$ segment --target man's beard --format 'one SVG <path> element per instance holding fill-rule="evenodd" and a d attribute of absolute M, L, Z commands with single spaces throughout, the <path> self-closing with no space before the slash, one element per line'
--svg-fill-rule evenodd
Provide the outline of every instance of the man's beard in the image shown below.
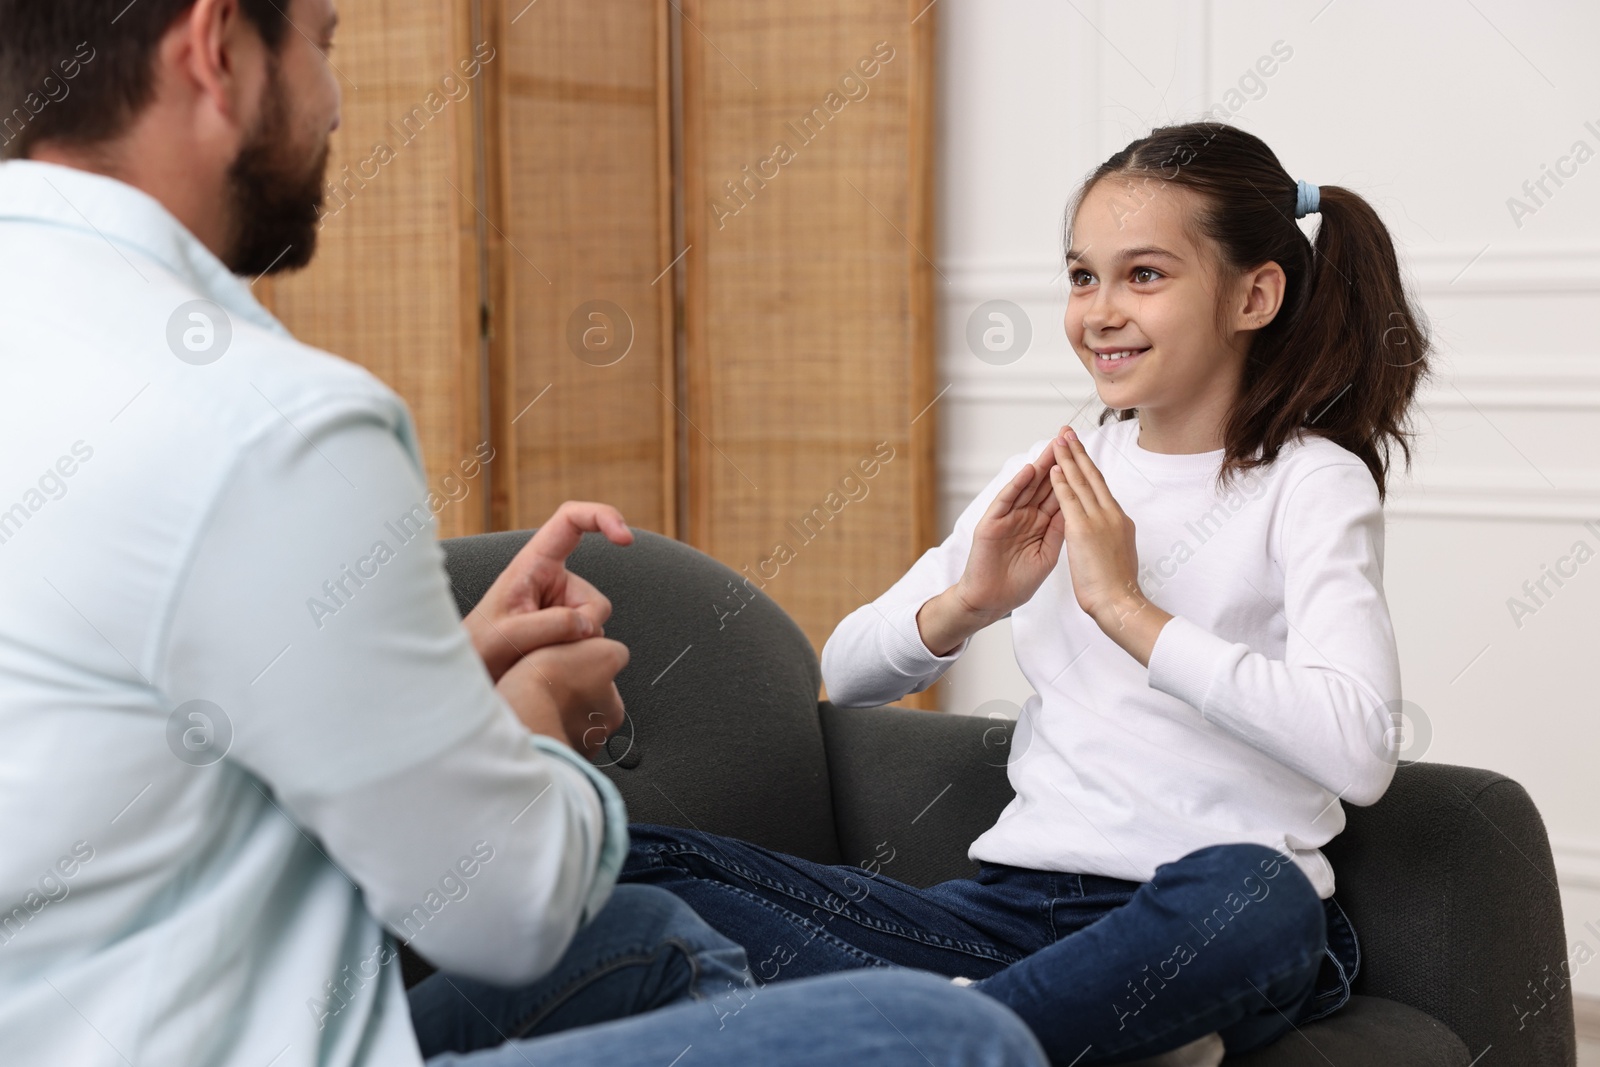
<path fill-rule="evenodd" d="M 324 194 L 324 180 L 330 145 L 326 139 L 309 167 L 294 154 L 286 103 L 275 64 L 270 65 L 262 113 L 227 172 L 233 233 L 224 263 L 235 275 L 256 276 L 304 267 L 313 257 Z"/>

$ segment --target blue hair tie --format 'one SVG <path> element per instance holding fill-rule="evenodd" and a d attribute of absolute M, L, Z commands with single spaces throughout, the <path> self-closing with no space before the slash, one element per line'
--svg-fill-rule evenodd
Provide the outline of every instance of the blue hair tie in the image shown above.
<path fill-rule="evenodd" d="M 1296 218 L 1301 218 L 1308 214 L 1318 212 L 1320 207 L 1320 192 L 1319 187 L 1300 179 L 1297 183 L 1297 200 L 1295 212 Z"/>

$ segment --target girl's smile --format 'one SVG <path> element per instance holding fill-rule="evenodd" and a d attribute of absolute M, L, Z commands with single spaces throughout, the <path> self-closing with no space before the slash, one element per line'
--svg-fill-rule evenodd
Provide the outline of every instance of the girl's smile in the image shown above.
<path fill-rule="evenodd" d="M 1103 374 L 1116 374 L 1126 370 L 1144 353 L 1149 351 L 1149 345 L 1141 348 L 1113 347 L 1092 349 L 1095 355 L 1093 362 L 1095 370 Z"/>
<path fill-rule="evenodd" d="M 1275 263 L 1242 272 L 1225 266 L 1221 249 L 1197 231 L 1193 221 L 1205 206 L 1193 191 L 1171 185 L 1130 205 L 1127 181 L 1111 176 L 1094 184 L 1083 197 L 1071 226 L 1072 247 L 1067 252 L 1068 299 L 1064 317 L 1065 332 L 1081 362 L 1090 373 L 1101 401 L 1112 409 L 1137 409 L 1144 445 L 1152 451 L 1203 452 L 1218 448 L 1220 427 L 1237 397 L 1251 334 L 1274 317 L 1278 294 L 1261 277 L 1283 274 Z"/>

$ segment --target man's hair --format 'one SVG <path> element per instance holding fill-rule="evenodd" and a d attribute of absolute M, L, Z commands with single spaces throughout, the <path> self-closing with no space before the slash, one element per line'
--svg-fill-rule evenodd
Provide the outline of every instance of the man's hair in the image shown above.
<path fill-rule="evenodd" d="M 82 146 L 99 144 L 120 134 L 151 98 L 154 86 L 154 57 L 157 44 L 176 19 L 188 11 L 196 0 L 11 0 L 0 1 L 0 158 L 20 158 L 40 141 L 56 141 Z M 239 0 L 240 9 L 272 52 L 277 52 L 290 24 L 283 10 L 290 0 Z"/>

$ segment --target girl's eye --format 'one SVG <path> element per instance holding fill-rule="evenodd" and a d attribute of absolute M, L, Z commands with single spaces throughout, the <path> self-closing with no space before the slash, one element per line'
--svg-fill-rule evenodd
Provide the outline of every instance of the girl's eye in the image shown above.
<path fill-rule="evenodd" d="M 1069 273 L 1069 282 L 1074 287 L 1081 287 L 1092 283 L 1093 277 L 1091 273 L 1086 270 L 1074 270 Z"/>
<path fill-rule="evenodd" d="M 1133 276 L 1135 282 L 1153 282 L 1162 276 L 1160 273 L 1152 268 L 1144 267 L 1134 269 Z M 1141 277 L 1147 275 L 1149 277 Z"/>

